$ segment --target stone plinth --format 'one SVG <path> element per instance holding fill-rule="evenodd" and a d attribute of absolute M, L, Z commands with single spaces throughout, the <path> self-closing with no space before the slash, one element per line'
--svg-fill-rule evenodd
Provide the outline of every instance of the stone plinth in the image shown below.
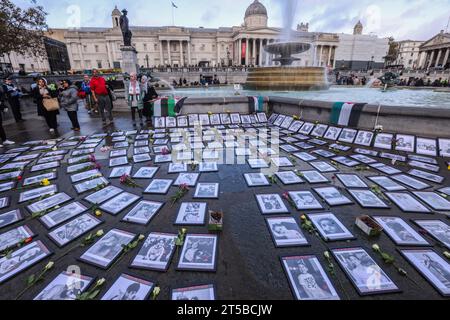
<path fill-rule="evenodd" d="M 121 46 L 122 56 L 122 72 L 125 73 L 131 74 L 132 73 L 138 73 L 138 67 L 137 52 L 135 48 L 131 46 L 123 46 L 122 48 Z"/>

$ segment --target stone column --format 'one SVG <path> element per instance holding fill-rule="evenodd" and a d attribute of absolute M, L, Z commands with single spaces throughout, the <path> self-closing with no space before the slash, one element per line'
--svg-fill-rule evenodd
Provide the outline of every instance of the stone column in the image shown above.
<path fill-rule="evenodd" d="M 241 37 L 238 41 L 238 65 L 242 65 L 242 40 Z"/>
<path fill-rule="evenodd" d="M 435 51 L 433 50 L 431 53 L 430 60 L 429 60 L 427 68 L 430 68 L 432 64 L 432 62 L 434 58 Z"/>
<path fill-rule="evenodd" d="M 168 39 L 167 44 L 168 57 L 169 65 L 172 66 L 171 54 L 170 49 L 170 42 Z"/>
<path fill-rule="evenodd" d="M 436 60 L 435 67 L 438 67 L 439 66 L 439 62 L 442 54 L 442 49 L 439 49 L 438 52 L 437 58 Z"/>
<path fill-rule="evenodd" d="M 448 60 L 450 53 L 450 48 L 447 48 L 444 58 L 443 62 L 442 64 L 444 68 Z"/>
<path fill-rule="evenodd" d="M 327 66 L 330 66 L 331 62 L 331 56 L 332 46 L 328 46 L 329 52 L 328 57 L 328 61 Z"/>
<path fill-rule="evenodd" d="M 323 66 L 322 65 L 322 61 L 323 49 L 323 45 L 320 45 L 320 50 L 319 63 L 319 67 Z"/>
<path fill-rule="evenodd" d="M 258 65 L 261 66 L 262 66 L 263 58 L 263 39 L 259 39 L 259 60 Z"/>
<path fill-rule="evenodd" d="M 256 41 L 257 43 L 256 39 L 253 39 L 252 42 L 252 63 L 250 64 L 255 65 L 257 64 L 256 59 Z"/>
<path fill-rule="evenodd" d="M 114 66 L 112 55 L 110 43 L 111 42 L 107 41 L 106 44 L 108 56 L 109 64 L 110 64 L 110 68 L 113 68 Z"/>
<path fill-rule="evenodd" d="M 183 41 L 180 40 L 180 61 L 181 67 L 184 67 L 185 66 L 183 52 Z"/>
<path fill-rule="evenodd" d="M 160 65 L 164 65 L 163 47 L 163 42 L 161 41 L 159 41 L 160 57 Z"/>
<path fill-rule="evenodd" d="M 86 69 L 85 62 L 83 54 L 83 48 L 81 43 L 79 43 L 78 46 L 79 55 L 80 59 L 81 69 Z"/>
<path fill-rule="evenodd" d="M 333 46 L 334 50 L 333 61 L 333 69 L 336 69 L 336 51 L 337 47 L 335 46 Z"/>
<path fill-rule="evenodd" d="M 189 41 L 187 42 L 188 52 L 188 64 L 191 65 L 192 65 L 191 54 L 191 42 Z"/>
<path fill-rule="evenodd" d="M 217 66 L 218 68 L 220 65 L 220 44 L 221 43 L 217 42 Z"/>
<path fill-rule="evenodd" d="M 249 40 L 250 39 L 246 38 L 246 48 L 245 61 L 245 65 L 248 66 L 249 64 Z"/>

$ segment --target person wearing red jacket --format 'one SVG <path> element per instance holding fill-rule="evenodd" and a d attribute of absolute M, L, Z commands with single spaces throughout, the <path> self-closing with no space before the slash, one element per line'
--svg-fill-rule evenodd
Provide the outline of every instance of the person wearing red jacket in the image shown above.
<path fill-rule="evenodd" d="M 94 69 L 93 72 L 93 76 L 90 83 L 90 86 L 94 102 L 97 104 L 101 117 L 102 117 L 103 125 L 106 126 L 106 112 L 108 113 L 110 124 L 114 122 L 111 105 L 111 101 L 109 95 L 105 79 L 98 74 L 98 70 Z"/>

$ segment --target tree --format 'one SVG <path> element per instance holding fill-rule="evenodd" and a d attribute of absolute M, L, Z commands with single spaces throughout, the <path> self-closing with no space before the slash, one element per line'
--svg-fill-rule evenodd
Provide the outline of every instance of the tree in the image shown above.
<path fill-rule="evenodd" d="M 386 66 L 392 65 L 397 59 L 398 58 L 399 50 L 399 43 L 395 41 L 396 40 L 392 37 L 390 37 L 389 40 L 389 49 L 388 53 L 386 57 L 384 57 Z"/>
<path fill-rule="evenodd" d="M 0 56 L 7 55 L 9 56 L 11 52 L 15 52 L 19 54 L 24 55 L 40 57 L 45 56 L 45 47 L 43 42 L 44 34 L 48 29 L 46 22 L 46 18 L 47 14 L 42 6 L 33 6 L 26 9 L 20 8 L 9 0 L 1 0 L 0 5 Z"/>

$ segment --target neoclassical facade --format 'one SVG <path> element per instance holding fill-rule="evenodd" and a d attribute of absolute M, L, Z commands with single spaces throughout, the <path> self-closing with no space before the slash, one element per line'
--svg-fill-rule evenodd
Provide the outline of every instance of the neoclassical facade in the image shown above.
<path fill-rule="evenodd" d="M 268 26 L 268 15 L 265 6 L 257 0 L 254 0 L 246 10 L 244 18 L 244 23 L 240 26 L 213 29 L 207 28 L 192 28 L 173 26 L 160 27 L 136 26 L 130 27 L 133 34 L 133 45 L 138 53 L 138 64 L 144 67 L 165 66 L 169 65 L 174 67 L 195 66 L 216 66 L 249 65 L 265 66 L 274 65 L 274 57 L 264 51 L 264 46 L 269 43 L 280 41 L 281 29 Z M 298 56 L 300 60 L 295 64 L 305 66 L 321 66 L 333 68 L 343 65 L 352 66 L 352 59 L 359 59 L 359 67 L 369 61 L 373 63 L 383 63 L 383 58 L 389 49 L 388 40 L 362 34 L 363 27 L 359 21 L 352 35 L 315 32 L 309 32 L 307 23 L 299 25 L 292 35 L 296 40 L 311 44 L 310 50 Z M 121 13 L 116 7 L 112 13 L 112 28 L 53 29 L 53 36 L 66 43 L 72 68 L 78 70 L 120 68 L 122 60 L 121 49 L 123 42 L 119 21 Z M 357 52 L 363 52 L 362 56 L 355 57 Z"/>
<path fill-rule="evenodd" d="M 420 68 L 424 69 L 435 68 L 441 68 L 446 69 L 450 68 L 450 33 L 445 33 L 443 29 L 439 34 L 427 41 L 420 46 Z"/>

